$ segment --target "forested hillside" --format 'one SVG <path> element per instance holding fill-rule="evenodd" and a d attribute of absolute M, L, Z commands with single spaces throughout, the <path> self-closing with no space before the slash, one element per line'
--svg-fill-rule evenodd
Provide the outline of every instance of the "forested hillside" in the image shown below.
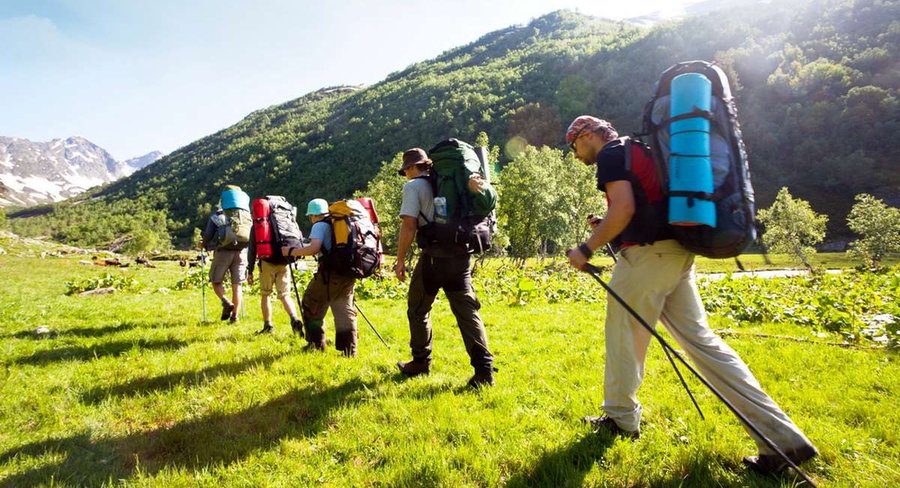
<path fill-rule="evenodd" d="M 612 120 L 624 134 L 640 130 L 640 115 L 660 71 L 680 60 L 714 59 L 732 75 L 760 207 L 768 206 L 782 185 L 830 216 L 830 239 L 846 235 L 845 217 L 857 193 L 870 192 L 896 206 L 900 193 L 900 172 L 895 168 L 900 152 L 900 2 L 863 0 L 792 1 L 722 11 L 645 29 L 563 11 L 541 17 L 526 25 L 500 30 L 429 61 L 415 64 L 373 86 L 325 88 L 284 104 L 254 112 L 237 124 L 186 146 L 132 176 L 68 202 L 11 214 L 14 229 L 23 234 L 46 234 L 74 244 L 95 245 L 138 230 L 167 233 L 182 245 L 203 222 L 224 183 L 239 184 L 252 195 L 282 194 L 300 205 L 312 197 L 337 198 L 364 187 L 384 162 L 411 145 L 426 147 L 450 135 L 472 141 L 481 130 L 504 149 L 519 144 L 562 146 L 564 126 L 576 115 L 590 112 Z M 501 151 L 501 163 L 506 164 L 515 152 Z"/>

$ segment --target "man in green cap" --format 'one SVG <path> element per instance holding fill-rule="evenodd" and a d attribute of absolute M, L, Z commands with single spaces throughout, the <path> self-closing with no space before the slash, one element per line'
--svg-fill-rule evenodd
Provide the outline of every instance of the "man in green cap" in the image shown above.
<path fill-rule="evenodd" d="M 306 330 L 307 350 L 325 350 L 326 342 L 323 324 L 328 308 L 331 308 L 335 325 L 335 346 L 344 356 L 353 357 L 357 355 L 357 314 L 354 307 L 354 290 L 356 279 L 331 272 L 324 263 L 320 258 L 320 265 L 304 293 L 302 301 L 302 320 Z M 296 257 L 317 255 L 322 256 L 331 251 L 333 230 L 329 220 L 328 202 L 323 199 L 313 199 L 308 204 L 306 214 L 313 225 L 309 236 L 310 244 L 299 248 L 282 248 L 283 255 Z"/>

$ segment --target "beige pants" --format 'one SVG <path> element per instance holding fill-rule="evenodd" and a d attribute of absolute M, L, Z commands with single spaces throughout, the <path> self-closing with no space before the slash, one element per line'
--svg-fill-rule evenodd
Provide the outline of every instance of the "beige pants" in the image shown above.
<path fill-rule="evenodd" d="M 794 449 L 810 442 L 799 429 L 765 392 L 738 354 L 709 329 L 694 275 L 694 256 L 674 240 L 664 240 L 651 245 L 626 248 L 620 253 L 609 286 L 649 324 L 654 325 L 660 320 L 707 380 L 768 438 L 782 449 Z M 606 360 L 603 410 L 624 430 L 633 431 L 640 427 L 641 407 L 636 395 L 643 378 L 646 354 L 651 334 L 610 295 L 605 327 L 606 341 Z M 764 455 L 774 453 L 745 426 Z"/>
<path fill-rule="evenodd" d="M 291 289 L 291 283 L 290 270 L 288 264 L 276 264 L 270 263 L 261 259 L 260 264 L 259 282 L 261 295 L 267 297 L 272 294 L 273 290 L 277 290 L 277 297 L 282 298 L 289 296 Z"/>

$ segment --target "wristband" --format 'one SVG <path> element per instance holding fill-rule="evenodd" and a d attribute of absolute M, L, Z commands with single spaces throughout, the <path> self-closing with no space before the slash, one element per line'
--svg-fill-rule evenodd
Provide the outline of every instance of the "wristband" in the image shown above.
<path fill-rule="evenodd" d="M 582 243 L 578 246 L 578 250 L 587 258 L 585 259 L 589 259 L 593 256 L 593 251 L 588 247 L 586 243 Z"/>

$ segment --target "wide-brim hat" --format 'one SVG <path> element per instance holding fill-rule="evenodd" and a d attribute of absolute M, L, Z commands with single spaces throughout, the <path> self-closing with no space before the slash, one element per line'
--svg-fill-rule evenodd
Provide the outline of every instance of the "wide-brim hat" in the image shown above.
<path fill-rule="evenodd" d="M 418 164 L 430 164 L 431 161 L 424 150 L 420 148 L 412 148 L 404 151 L 402 158 L 403 162 L 401 167 L 398 172 L 398 175 L 405 176 L 405 171 L 411 167 Z"/>

